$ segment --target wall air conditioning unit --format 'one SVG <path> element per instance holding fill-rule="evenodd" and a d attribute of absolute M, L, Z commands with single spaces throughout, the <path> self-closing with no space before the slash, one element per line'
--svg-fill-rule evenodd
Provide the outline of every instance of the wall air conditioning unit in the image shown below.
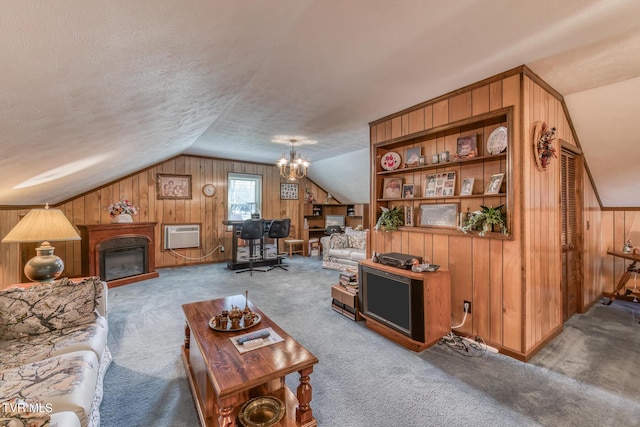
<path fill-rule="evenodd" d="M 191 225 L 164 225 L 164 249 L 167 250 L 171 249 L 194 248 L 200 247 L 200 225 L 196 224 Z"/>

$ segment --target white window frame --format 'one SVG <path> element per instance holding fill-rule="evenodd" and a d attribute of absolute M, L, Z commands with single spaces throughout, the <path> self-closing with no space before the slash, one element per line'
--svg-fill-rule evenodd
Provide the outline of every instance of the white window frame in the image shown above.
<path fill-rule="evenodd" d="M 256 213 L 261 213 L 262 209 L 262 184 L 263 180 L 262 175 L 235 173 L 228 173 L 227 192 L 227 220 L 245 220 L 251 218 L 251 214 Z M 246 196 L 247 186 L 249 187 L 253 185 L 254 194 L 250 201 L 242 200 L 243 194 Z M 239 209 L 239 205 L 250 205 L 248 206 L 241 206 Z M 235 191 L 237 187 L 239 191 Z"/>

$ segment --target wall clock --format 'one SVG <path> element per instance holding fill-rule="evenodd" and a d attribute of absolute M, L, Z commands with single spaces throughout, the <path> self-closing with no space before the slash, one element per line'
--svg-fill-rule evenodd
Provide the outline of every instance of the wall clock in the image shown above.
<path fill-rule="evenodd" d="M 281 183 L 281 191 L 280 198 L 283 200 L 298 200 L 298 183 Z"/>
<path fill-rule="evenodd" d="M 212 184 L 207 184 L 202 187 L 202 191 L 204 195 L 208 197 L 212 197 L 215 193 L 216 191 L 216 187 Z"/>

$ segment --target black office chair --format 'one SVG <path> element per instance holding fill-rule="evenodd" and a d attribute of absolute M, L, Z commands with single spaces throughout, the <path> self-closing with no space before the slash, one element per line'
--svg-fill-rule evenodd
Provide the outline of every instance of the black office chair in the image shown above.
<path fill-rule="evenodd" d="M 279 252 L 279 239 L 288 237 L 290 232 L 290 226 L 291 220 L 289 218 L 280 220 L 274 219 L 271 223 L 269 228 L 268 237 L 274 239 L 275 239 L 276 252 L 277 264 L 268 269 L 267 272 L 275 268 L 280 268 L 288 272 L 287 267 L 289 266 L 281 263 L 282 259 L 288 254 L 286 252 L 282 253 Z"/>
<path fill-rule="evenodd" d="M 250 272 L 251 277 L 253 271 L 266 272 L 266 270 L 257 269 L 253 268 L 253 261 L 263 258 L 262 257 L 261 253 L 256 254 L 254 242 L 263 238 L 264 232 L 264 224 L 262 219 L 248 219 L 243 224 L 240 233 L 240 238 L 249 242 L 249 253 L 248 257 L 249 263 L 249 268 L 247 269 L 236 271 L 236 273 Z"/>

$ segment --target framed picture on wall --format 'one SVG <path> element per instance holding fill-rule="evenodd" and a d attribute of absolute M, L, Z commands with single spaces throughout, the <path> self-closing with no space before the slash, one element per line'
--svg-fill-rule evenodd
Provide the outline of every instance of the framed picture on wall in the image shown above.
<path fill-rule="evenodd" d="M 157 174 L 157 199 L 192 199 L 192 190 L 191 175 L 165 174 Z"/>
<path fill-rule="evenodd" d="M 280 199 L 285 200 L 298 200 L 298 183 L 280 183 Z"/>

